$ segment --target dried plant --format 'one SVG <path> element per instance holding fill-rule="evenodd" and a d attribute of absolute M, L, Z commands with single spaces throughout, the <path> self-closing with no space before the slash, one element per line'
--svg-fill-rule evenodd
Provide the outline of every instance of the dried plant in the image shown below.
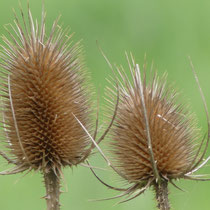
<path fill-rule="evenodd" d="M 92 112 L 91 91 L 89 83 L 89 77 L 87 74 L 82 57 L 82 51 L 80 43 L 72 44 L 72 35 L 68 35 L 68 29 L 64 30 L 58 25 L 59 18 L 53 23 L 49 37 L 47 37 L 45 29 L 45 19 L 46 15 L 43 8 L 41 24 L 33 20 L 29 7 L 28 8 L 28 18 L 25 17 L 21 8 L 21 20 L 15 15 L 14 25 L 10 24 L 6 29 L 9 35 L 2 37 L 5 44 L 1 46 L 2 50 L 0 55 L 1 61 L 1 85 L 2 107 L 1 107 L 5 137 L 5 151 L 0 152 L 3 157 L 10 163 L 15 165 L 14 168 L 1 172 L 1 175 L 13 174 L 29 170 L 41 171 L 43 173 L 46 189 L 46 195 L 47 209 L 51 209 L 56 210 L 60 209 L 59 199 L 60 191 L 60 178 L 62 174 L 62 168 L 66 166 L 74 166 L 83 162 L 89 155 L 91 151 L 95 146 L 90 140 L 78 121 L 82 123 L 88 130 L 92 130 Z M 105 137 L 113 122 L 113 118 L 109 126 L 98 140 L 97 144 Z M 98 117 L 97 117 L 94 135 L 94 140 L 96 138 L 98 123 Z"/>
<path fill-rule="evenodd" d="M 115 74 L 115 79 L 118 81 L 119 87 L 108 88 L 108 103 L 110 108 L 116 103 L 112 101 L 118 94 L 119 102 L 115 120 L 111 130 L 109 145 L 109 149 L 111 153 L 111 162 L 107 159 L 108 162 L 118 175 L 130 185 L 128 188 L 117 188 L 107 184 L 98 177 L 92 168 L 92 171 L 99 181 L 109 188 L 119 191 L 123 191 L 121 194 L 107 199 L 111 199 L 126 196 L 127 198 L 119 203 L 128 201 L 137 197 L 150 187 L 154 189 L 159 210 L 169 210 L 170 206 L 168 196 L 168 183 L 169 183 L 181 190 L 173 181 L 181 178 L 185 179 L 205 181 L 210 179 L 201 175 L 195 175 L 194 173 L 206 164 L 210 157 L 203 161 L 209 142 L 209 117 L 205 100 L 193 67 L 192 68 L 201 93 L 207 117 L 208 125 L 208 137 L 199 142 L 200 136 L 200 131 L 197 127 L 195 117 L 191 114 L 185 104 L 178 103 L 178 95 L 172 86 L 167 86 L 166 81 L 166 76 L 159 78 L 155 72 L 152 78 L 146 78 L 146 64 L 144 68 L 143 80 L 139 67 L 135 62 L 131 54 L 131 63 L 126 53 L 129 66 L 131 79 L 127 75 L 122 67 L 116 67 L 117 71 L 115 71 L 109 62 L 105 56 L 105 58 Z M 112 79 L 109 86 L 113 86 Z"/>

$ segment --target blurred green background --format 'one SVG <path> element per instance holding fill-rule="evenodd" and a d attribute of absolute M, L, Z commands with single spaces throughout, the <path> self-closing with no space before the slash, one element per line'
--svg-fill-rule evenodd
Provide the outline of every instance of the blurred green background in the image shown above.
<path fill-rule="evenodd" d="M 96 89 L 100 89 L 100 96 L 103 98 L 103 89 L 108 84 L 104 78 L 112 73 L 99 51 L 96 44 L 96 39 L 112 63 L 122 64 L 127 68 L 124 50 L 133 53 L 138 63 L 142 65 L 144 60 L 144 55 L 146 52 L 149 65 L 153 60 L 160 75 L 167 70 L 169 82 L 175 82 L 176 86 L 191 105 L 191 109 L 196 113 L 203 135 L 206 131 L 206 119 L 201 99 L 189 63 L 187 56 L 190 55 L 194 64 L 202 86 L 208 104 L 210 104 L 210 58 L 210 0 L 204 0 L 200 1 L 184 0 L 113 0 L 45 0 L 45 8 L 47 12 L 47 26 L 49 30 L 53 21 L 61 13 L 60 23 L 64 26 L 70 26 L 72 32 L 76 32 L 74 41 L 82 39 L 85 51 L 86 64 L 91 74 L 93 83 Z M 105 210 L 109 209 L 114 210 L 148 210 L 155 209 L 156 204 L 153 193 L 150 189 L 144 194 L 134 200 L 124 204 L 115 205 L 118 200 L 95 202 L 89 202 L 88 199 L 106 198 L 118 194 L 100 184 L 92 175 L 89 169 L 80 166 L 72 169 L 66 168 L 64 174 L 63 190 L 68 191 L 61 195 L 62 210 Z M 0 177 L 0 210 L 32 210 L 45 209 L 45 199 L 40 199 L 45 193 L 41 174 L 33 172 L 24 176 L 23 174 Z M 176 183 L 187 192 L 182 192 L 170 186 L 170 197 L 172 209 L 179 210 L 210 210 L 210 183 L 183 180 Z M 4 25 L 13 22 L 13 16 L 12 7 L 18 12 L 18 0 L 0 0 L 0 34 L 5 34 Z M 109 183 L 120 186 L 120 179 L 110 171 L 104 172 L 99 171 L 100 175 Z M 33 16 L 39 20 L 41 15 L 41 0 L 29 0 Z M 91 161 L 95 166 L 106 167 L 104 163 L 99 156 L 92 156 Z M 4 170 L 8 168 L 7 162 L 0 158 L 0 169 Z M 27 0 L 20 0 L 25 12 L 27 11 Z M 210 166 L 202 169 L 200 173 L 210 173 Z M 103 107 L 103 99 L 101 104 Z"/>

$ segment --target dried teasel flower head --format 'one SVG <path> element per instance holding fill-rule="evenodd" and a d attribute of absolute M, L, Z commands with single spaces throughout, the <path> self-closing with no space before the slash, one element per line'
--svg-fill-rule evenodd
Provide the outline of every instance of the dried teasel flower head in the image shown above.
<path fill-rule="evenodd" d="M 87 137 L 87 134 L 78 122 L 78 120 L 89 130 L 91 126 L 91 114 L 92 110 L 91 99 L 92 92 L 88 83 L 89 77 L 87 74 L 82 57 L 82 51 L 80 43 L 72 44 L 72 35 L 68 35 L 68 29 L 64 30 L 58 25 L 58 19 L 53 23 L 49 37 L 46 33 L 45 28 L 45 12 L 43 8 L 41 24 L 33 20 L 29 7 L 27 19 L 21 9 L 21 20 L 15 13 L 15 18 L 14 25 L 10 25 L 6 28 L 8 35 L 2 37 L 5 44 L 1 46 L 1 82 L 0 86 L 2 99 L 2 107 L 3 125 L 6 136 L 5 144 L 8 149 L 7 154 L 1 151 L 1 155 L 11 163 L 16 164 L 15 168 L 3 172 L 0 174 L 12 174 L 24 171 L 28 169 L 41 170 L 44 175 L 51 173 L 59 177 L 61 171 L 61 167 L 77 165 L 85 160 L 94 146 Z M 47 181 L 46 185 L 50 187 L 51 183 Z M 51 205 L 59 206 L 58 203 Z M 49 188 L 49 192 L 54 191 Z"/>
<path fill-rule="evenodd" d="M 197 146 L 200 137 L 200 133 L 195 121 L 194 116 L 190 114 L 186 106 L 177 101 L 177 94 L 171 86 L 167 86 L 166 81 L 166 76 L 159 78 L 155 72 L 152 78 L 146 78 L 146 66 L 144 70 L 143 78 L 142 76 L 139 67 L 135 62 L 131 54 L 131 62 L 126 53 L 130 70 L 131 80 L 122 68 L 117 68 L 117 73 L 115 70 L 115 77 L 118 81 L 119 87 L 115 87 L 119 96 L 119 102 L 116 117 L 113 125 L 111 131 L 109 146 L 111 154 L 111 166 L 122 178 L 128 182 L 131 186 L 126 189 L 116 188 L 105 183 L 98 177 L 101 182 L 110 188 L 125 192 L 113 198 L 121 197 L 126 195 L 130 196 L 127 200 L 121 201 L 124 202 L 130 200 L 138 196 L 151 186 L 153 186 L 155 190 L 159 208 L 165 210 L 170 209 L 167 186 L 168 182 L 177 187 L 172 180 L 182 178 L 196 180 L 210 180 L 208 179 L 200 179 L 193 174 L 209 160 L 209 157 L 202 163 L 208 145 L 209 137 L 208 137 L 204 146 L 204 137 L 199 146 Z M 108 106 L 113 106 L 113 101 L 116 97 L 116 91 L 112 88 L 108 88 Z M 208 112 L 206 106 L 205 99 L 204 101 L 207 117 L 208 119 Z"/>
<path fill-rule="evenodd" d="M 3 79 L 1 86 L 3 105 L 2 109 L 3 113 L 4 126 L 10 153 L 14 156 L 14 160 L 18 166 L 23 169 L 29 168 L 38 169 L 44 169 L 59 168 L 60 166 L 75 165 L 80 162 L 84 154 L 89 143 L 85 133 L 72 114 L 78 117 L 85 126 L 89 128 L 90 120 L 90 99 L 87 93 L 86 74 L 81 56 L 81 47 L 79 43 L 71 44 L 72 35 L 68 35 L 66 30 L 63 30 L 58 24 L 58 19 L 54 22 L 48 38 L 45 31 L 45 15 L 43 10 L 41 26 L 34 22 L 30 10 L 28 10 L 29 26 L 28 28 L 26 20 L 21 10 L 24 26 L 21 26 L 19 19 L 15 15 L 15 26 L 10 25 L 12 30 L 7 28 L 9 38 L 3 35 L 3 40 L 6 45 L 2 47 L 1 59 L 3 60 L 1 72 Z"/>

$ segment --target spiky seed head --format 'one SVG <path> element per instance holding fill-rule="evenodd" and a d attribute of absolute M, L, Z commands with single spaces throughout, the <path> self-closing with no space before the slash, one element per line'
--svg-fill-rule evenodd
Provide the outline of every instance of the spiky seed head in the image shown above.
<path fill-rule="evenodd" d="M 84 131 L 76 120 L 74 115 L 81 121 L 87 129 L 90 125 L 90 96 L 88 91 L 87 74 L 83 63 L 81 46 L 80 43 L 72 44 L 72 35 L 68 35 L 68 30 L 63 30 L 58 24 L 58 19 L 54 22 L 49 37 L 45 31 L 45 13 L 43 10 L 41 25 L 34 21 L 28 8 L 28 18 L 25 18 L 21 10 L 22 20 L 21 24 L 15 13 L 15 26 L 11 25 L 7 30 L 8 36 L 3 36 L 3 40 L 6 44 L 2 46 L 1 61 L 1 92 L 3 100 L 2 108 L 4 128 L 6 135 L 6 141 L 9 151 L 12 155 L 16 164 L 24 168 L 43 169 L 55 169 L 62 166 L 70 165 L 76 165 L 83 157 L 87 151 L 87 147 L 90 143 Z"/>
<path fill-rule="evenodd" d="M 199 137 L 199 133 L 193 115 L 191 115 L 185 105 L 178 103 L 177 94 L 172 87 L 166 85 L 166 76 L 159 78 L 155 72 L 154 77 L 147 80 L 145 71 L 142 80 L 140 72 L 136 67 L 135 61 L 130 66 L 130 70 L 132 78 L 130 81 L 123 69 L 118 69 L 119 76 L 118 81 L 120 85 L 119 91 L 120 99 L 116 119 L 111 131 L 111 136 L 110 145 L 113 164 L 123 177 L 127 179 L 130 183 L 134 183 L 157 178 L 154 172 L 154 165 L 156 165 L 158 174 L 167 179 L 180 178 L 191 169 L 196 153 L 196 148 L 195 144 Z M 152 159 L 149 147 L 149 139 L 150 137 L 154 159 L 154 163 L 152 163 Z M 109 89 L 109 95 L 112 99 L 116 97 Z M 147 123 L 145 119 L 146 112 Z"/>

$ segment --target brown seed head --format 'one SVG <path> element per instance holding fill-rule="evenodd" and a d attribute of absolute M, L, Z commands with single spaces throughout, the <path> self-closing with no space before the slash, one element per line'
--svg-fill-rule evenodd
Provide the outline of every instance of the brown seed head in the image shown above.
<path fill-rule="evenodd" d="M 119 195 L 101 200 L 109 200 L 126 196 L 126 198 L 118 203 L 126 202 L 135 198 L 142 194 L 147 189 L 152 185 L 155 192 L 159 210 L 170 210 L 170 205 L 168 195 L 168 182 L 180 190 L 182 190 L 172 180 L 182 178 L 199 181 L 209 181 L 210 179 L 205 177 L 207 175 L 194 175 L 194 173 L 204 166 L 210 159 L 203 160 L 207 150 L 210 138 L 210 121 L 206 102 L 197 76 L 191 61 L 191 66 L 201 95 L 206 115 L 208 127 L 208 137 L 203 139 L 197 148 L 200 133 L 195 121 L 194 117 L 182 103 L 178 103 L 178 99 L 177 94 L 172 87 L 166 85 L 166 76 L 159 78 L 156 73 L 149 79 L 146 78 L 146 63 L 144 66 L 144 75 L 142 80 L 141 72 L 138 64 L 136 64 L 131 53 L 131 63 L 126 52 L 130 72 L 131 80 L 122 67 L 120 68 L 116 67 L 117 71 L 115 71 L 111 64 L 99 46 L 101 52 L 114 74 L 114 88 L 107 87 L 107 95 L 108 109 L 115 110 L 113 114 L 106 116 L 110 119 L 114 120 L 113 126 L 111 127 L 109 147 L 111 154 L 111 161 L 104 155 L 100 148 L 97 148 L 109 166 L 129 184 L 129 187 L 121 188 L 112 186 L 103 181 L 95 172 L 92 167 L 91 170 L 95 176 L 102 184 L 111 189 L 121 192 Z M 113 81 L 110 80 L 111 87 L 113 87 Z"/>
<path fill-rule="evenodd" d="M 28 23 L 21 10 L 22 20 L 23 24 L 21 25 L 20 21 L 15 14 L 15 26 L 10 25 L 10 29 L 7 29 L 10 38 L 2 37 L 6 45 L 2 47 L 1 59 L 3 60 L 1 71 L 2 76 L 1 89 L 3 99 L 3 115 L 4 127 L 7 138 L 7 146 L 14 158 L 14 162 L 23 168 L 44 169 L 49 169 L 69 165 L 77 165 L 87 152 L 87 147 L 90 143 L 85 132 L 76 120 L 74 115 L 81 121 L 86 128 L 90 128 L 90 97 L 87 86 L 87 75 L 81 57 L 81 47 L 79 43 L 72 45 L 71 40 L 72 35 L 68 35 L 66 30 L 62 30 L 58 23 L 58 19 L 54 22 L 49 36 L 46 35 L 45 28 L 45 12 L 42 13 L 42 21 L 40 25 L 36 22 L 34 23 L 30 10 L 28 10 Z"/>
<path fill-rule="evenodd" d="M 166 77 L 158 78 L 156 72 L 151 80 L 147 83 L 146 74 L 144 71 L 144 77 L 142 82 L 139 69 L 137 69 L 133 60 L 132 68 L 130 65 L 132 78 L 130 81 L 122 69 L 117 69 L 120 76 L 118 80 L 121 84 L 119 89 L 120 95 L 120 99 L 115 123 L 111 130 L 112 130 L 110 145 L 113 158 L 113 164 L 120 174 L 130 182 L 137 182 L 153 178 L 157 178 L 155 173 L 150 150 L 149 149 L 149 140 L 151 141 L 152 151 L 154 160 L 154 164 L 156 164 L 157 172 L 160 176 L 168 179 L 175 178 L 180 178 L 191 169 L 192 164 L 195 160 L 196 148 L 195 144 L 198 139 L 199 135 L 194 118 L 188 111 L 185 106 L 177 102 L 177 95 L 173 88 L 166 85 Z M 115 98 L 115 94 L 111 94 L 111 98 Z M 147 120 L 145 118 L 145 111 Z"/>
<path fill-rule="evenodd" d="M 122 203 L 134 199 L 140 195 L 151 186 L 153 186 L 158 204 L 157 207 L 162 210 L 170 210 L 170 205 L 168 195 L 168 182 L 180 190 L 182 190 L 172 180 L 182 178 L 199 181 L 209 181 L 210 179 L 204 175 L 194 175 L 194 173 L 204 166 L 210 159 L 203 160 L 207 150 L 209 141 L 210 124 L 207 106 L 205 99 L 192 63 L 191 65 L 202 99 L 207 118 L 208 130 L 208 137 L 203 139 L 197 147 L 200 134 L 193 116 L 185 105 L 178 103 L 178 99 L 177 94 L 172 87 L 166 85 L 166 76 L 159 78 L 155 72 L 152 78 L 146 78 L 146 65 L 144 65 L 144 74 L 142 78 L 139 66 L 135 62 L 131 54 L 131 63 L 126 53 L 130 72 L 131 80 L 122 67 L 118 68 L 116 72 L 102 51 L 102 53 L 114 73 L 116 86 L 114 86 L 115 91 L 111 88 L 107 88 L 107 95 L 108 107 L 112 110 L 114 104 L 116 112 L 115 120 L 110 133 L 109 151 L 111 152 L 112 161 L 106 160 L 113 170 L 125 180 L 130 186 L 122 188 L 112 186 L 106 183 L 91 169 L 93 173 L 99 181 L 107 187 L 122 192 L 121 194 L 104 200 L 127 196 L 127 198 L 118 203 Z M 108 119 L 113 116 L 108 115 Z M 110 83 L 113 86 L 112 80 Z M 115 101 L 117 96 L 117 103 Z"/>

